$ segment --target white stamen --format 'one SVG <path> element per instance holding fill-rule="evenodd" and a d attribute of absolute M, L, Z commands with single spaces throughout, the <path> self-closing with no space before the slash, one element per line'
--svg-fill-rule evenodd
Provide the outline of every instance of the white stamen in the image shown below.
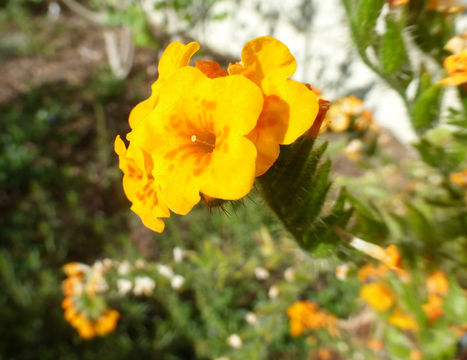
<path fill-rule="evenodd" d="M 192 135 L 191 137 L 191 141 L 194 143 L 196 143 L 197 139 L 196 135 Z"/>

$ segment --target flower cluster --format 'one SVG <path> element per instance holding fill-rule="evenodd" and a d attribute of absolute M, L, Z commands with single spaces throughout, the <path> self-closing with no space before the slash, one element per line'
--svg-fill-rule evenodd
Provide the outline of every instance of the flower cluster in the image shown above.
<path fill-rule="evenodd" d="M 106 266 L 101 262 L 96 262 L 92 267 L 81 263 L 72 262 L 65 265 L 63 269 L 67 277 L 62 284 L 62 288 L 65 298 L 62 303 L 65 318 L 78 332 L 82 339 L 90 339 L 96 336 L 104 336 L 114 330 L 120 316 L 119 312 L 108 308 L 104 300 L 96 295 L 107 290 L 108 286 L 103 275 L 106 270 Z"/>
<path fill-rule="evenodd" d="M 108 308 L 107 301 L 110 297 L 113 302 L 120 301 L 125 297 L 132 295 L 139 297 L 149 297 L 153 295 L 156 284 L 155 277 L 164 286 L 169 286 L 176 291 L 183 290 L 185 283 L 185 277 L 175 273 L 171 267 L 162 263 L 147 262 L 140 258 L 133 262 L 126 260 L 121 261 L 105 258 L 107 259 L 97 261 L 91 266 L 76 262 L 65 264 L 62 269 L 68 277 L 62 282 L 62 288 L 65 298 L 62 303 L 65 319 L 75 328 L 83 339 L 90 339 L 96 336 L 103 336 L 114 330 L 120 317 L 119 312 Z M 174 251 L 174 261 L 180 263 L 185 255 L 183 249 L 176 247 Z"/>
<path fill-rule="evenodd" d="M 404 311 L 397 305 L 397 299 L 395 293 L 382 279 L 387 276 L 390 271 L 398 275 L 401 280 L 405 282 L 410 278 L 409 274 L 403 269 L 402 263 L 402 259 L 395 245 L 391 245 L 385 249 L 378 246 L 362 242 L 353 239 L 353 246 L 360 249 L 374 258 L 380 260 L 381 264 L 375 266 L 368 264 L 362 267 L 358 272 L 358 277 L 360 281 L 364 283 L 360 289 L 360 297 L 365 300 L 368 305 L 378 312 L 383 312 L 393 308 L 392 312 L 389 318 L 389 323 L 396 327 L 406 330 L 417 330 L 418 326 L 411 314 Z"/>
<path fill-rule="evenodd" d="M 372 112 L 364 108 L 364 101 L 355 96 L 351 95 L 340 99 L 331 105 L 321 128 L 321 131 L 343 132 L 348 130 L 363 131 L 369 128 L 373 130 L 377 130 L 377 125 L 373 121 L 373 117 Z"/>
<path fill-rule="evenodd" d="M 287 309 L 287 314 L 290 320 L 290 335 L 294 337 L 298 337 L 307 330 L 311 330 L 326 329 L 330 335 L 335 336 L 339 334 L 337 319 L 335 316 L 320 308 L 319 305 L 310 301 L 297 301 Z"/>
<path fill-rule="evenodd" d="M 410 278 L 408 274 L 401 269 L 401 258 L 395 247 L 389 247 L 386 251 L 390 249 L 389 254 L 391 254 L 384 263 L 377 266 L 368 264 L 359 269 L 358 276 L 359 280 L 364 283 L 360 289 L 360 296 L 375 310 L 381 312 L 387 311 L 397 305 L 397 298 L 395 293 L 384 280 L 390 270 L 396 273 L 402 281 L 407 282 Z M 449 282 L 445 274 L 441 270 L 437 270 L 430 273 L 427 277 L 425 286 L 427 293 L 427 302 L 421 305 L 421 309 L 426 315 L 429 321 L 433 322 L 444 314 L 443 305 L 443 296 L 447 296 L 449 289 Z M 389 323 L 404 330 L 417 330 L 418 326 L 412 315 L 401 310 L 400 307 L 396 306 L 389 318 Z"/>
<path fill-rule="evenodd" d="M 152 86 L 152 95 L 133 109 L 129 118 L 131 132 L 127 135 L 128 147 L 119 136 L 115 141 L 115 150 L 119 157 L 119 165 L 123 173 L 123 187 L 126 195 L 132 204 L 132 209 L 147 227 L 157 232 L 163 232 L 164 224 L 161 218 L 170 217 L 170 211 L 184 216 L 204 197 L 209 200 L 234 200 L 244 197 L 252 188 L 255 178 L 265 173 L 279 156 L 280 146 L 290 144 L 312 127 L 319 110 L 318 96 L 305 85 L 289 79 L 295 73 L 296 63 L 287 46 L 272 37 L 261 37 L 248 42 L 243 49 L 240 63 L 231 64 L 226 71 L 218 63 L 210 61 L 198 61 L 194 67 L 189 65 L 190 59 L 200 47 L 195 41 L 186 45 L 179 42 L 171 43 L 161 57 L 158 68 L 160 76 Z"/>
<path fill-rule="evenodd" d="M 431 273 L 427 278 L 426 283 L 426 288 L 428 295 L 428 302 L 422 305 L 422 309 L 426 314 L 429 320 L 433 322 L 444 314 L 443 305 L 443 297 L 448 293 L 449 289 L 449 282 L 445 274 L 441 270 L 436 270 Z"/>

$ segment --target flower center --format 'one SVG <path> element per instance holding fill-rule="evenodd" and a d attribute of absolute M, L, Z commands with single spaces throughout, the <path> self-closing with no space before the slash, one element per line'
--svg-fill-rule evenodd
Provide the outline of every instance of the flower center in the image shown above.
<path fill-rule="evenodd" d="M 216 138 L 214 134 L 213 134 L 209 132 L 206 133 L 197 135 L 193 134 L 190 139 L 193 144 L 197 145 L 198 148 L 204 152 L 208 153 L 213 151 L 215 147 L 216 142 Z"/>

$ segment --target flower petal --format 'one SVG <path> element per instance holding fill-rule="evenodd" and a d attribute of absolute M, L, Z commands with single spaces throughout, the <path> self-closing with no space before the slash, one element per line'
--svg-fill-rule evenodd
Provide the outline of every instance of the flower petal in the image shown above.
<path fill-rule="evenodd" d="M 170 76 L 177 70 L 183 67 L 188 65 L 190 60 L 194 53 L 198 51 L 200 47 L 197 42 L 191 42 L 186 45 L 180 42 L 173 42 L 168 45 L 160 59 L 158 67 L 159 76 L 158 80 L 165 80 Z"/>
<path fill-rule="evenodd" d="M 271 78 L 263 83 L 264 85 L 263 89 L 265 94 L 269 96 L 274 95 L 281 99 L 284 103 L 288 105 L 288 112 L 284 111 L 279 111 L 276 113 L 277 121 L 284 130 L 280 135 L 278 140 L 280 144 L 286 145 L 293 142 L 313 125 L 313 123 L 318 113 L 319 108 L 318 99 L 314 92 L 309 90 L 306 86 L 298 82 L 291 80 L 281 81 L 276 78 Z"/>
<path fill-rule="evenodd" d="M 288 78 L 293 75 L 296 69 L 296 64 L 295 59 L 290 52 L 286 45 L 272 37 L 265 36 L 259 37 L 246 43 L 241 54 L 242 63 L 229 65 L 229 74 L 240 74 L 249 78 L 260 86 L 265 78 L 272 77 L 276 77 L 283 80 Z"/>

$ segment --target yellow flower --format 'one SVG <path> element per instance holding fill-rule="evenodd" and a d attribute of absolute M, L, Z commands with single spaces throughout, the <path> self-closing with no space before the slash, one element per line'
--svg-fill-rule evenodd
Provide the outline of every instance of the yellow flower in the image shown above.
<path fill-rule="evenodd" d="M 380 265 L 376 267 L 370 264 L 368 264 L 359 269 L 358 274 L 358 279 L 362 282 L 364 282 L 368 280 L 373 280 L 379 278 L 383 276 L 387 273 L 388 269 L 385 265 L 380 264 Z"/>
<path fill-rule="evenodd" d="M 152 172 L 153 166 L 151 157 L 143 150 L 132 144 L 127 148 L 118 135 L 115 141 L 115 151 L 119 157 L 119 168 L 124 172 L 123 181 L 123 186 L 125 194 L 132 204 L 131 210 L 135 212 L 141 219 L 145 226 L 154 231 L 158 232 L 162 232 L 164 228 L 164 223 L 159 217 L 170 217 L 169 208 L 159 201 L 159 196 L 160 188 L 154 177 Z"/>
<path fill-rule="evenodd" d="M 342 132 L 346 131 L 349 127 L 351 123 L 351 117 L 343 111 L 337 103 L 330 108 L 327 114 L 326 119 L 326 123 L 329 129 L 334 132 Z"/>
<path fill-rule="evenodd" d="M 464 34 L 457 35 L 453 37 L 448 41 L 444 47 L 447 50 L 454 54 L 458 54 L 462 52 L 463 51 L 467 51 L 467 32 L 462 33 Z"/>
<path fill-rule="evenodd" d="M 412 349 L 410 352 L 410 356 L 409 359 L 412 360 L 421 360 L 423 358 L 423 354 L 420 350 L 416 349 Z"/>
<path fill-rule="evenodd" d="M 390 7 L 395 7 L 404 5 L 409 3 L 409 0 L 387 0 L 387 3 L 388 1 Z"/>
<path fill-rule="evenodd" d="M 454 173 L 450 174 L 450 178 L 451 182 L 457 185 L 467 188 L 467 169 L 456 173 Z"/>
<path fill-rule="evenodd" d="M 93 324 L 88 320 L 84 320 L 78 325 L 77 330 L 81 338 L 86 340 L 91 338 L 95 336 L 95 330 Z"/>
<path fill-rule="evenodd" d="M 457 54 L 449 56 L 445 59 L 444 64 L 445 68 L 448 72 L 450 76 L 440 81 L 441 84 L 451 86 L 456 86 L 467 83 L 467 49 Z"/>
<path fill-rule="evenodd" d="M 375 351 L 379 351 L 383 350 L 384 346 L 383 342 L 381 340 L 377 339 L 370 339 L 367 344 L 369 348 L 370 348 Z"/>
<path fill-rule="evenodd" d="M 72 307 L 67 308 L 64 313 L 64 317 L 67 322 L 72 323 L 74 318 L 78 315 L 78 313 L 75 309 L 73 305 Z"/>
<path fill-rule="evenodd" d="M 103 336 L 113 331 L 116 327 L 116 325 L 120 316 L 119 312 L 115 310 L 109 310 L 109 311 L 100 317 L 97 321 L 95 325 L 95 331 L 98 336 Z"/>
<path fill-rule="evenodd" d="M 288 79 L 296 71 L 296 63 L 294 58 L 287 47 L 277 39 L 265 36 L 257 38 L 245 44 L 241 56 L 241 63 L 231 64 L 228 69 L 230 74 L 240 74 L 248 78 L 261 88 L 264 95 L 264 106 L 255 128 L 248 136 L 255 143 L 258 153 L 256 164 L 256 176 L 265 173 L 278 157 L 280 149 L 279 144 L 290 144 L 307 131 L 312 125 L 318 113 L 318 100 L 314 92 L 309 90 L 304 84 Z"/>
<path fill-rule="evenodd" d="M 63 300 L 61 305 L 63 310 L 65 310 L 74 306 L 73 302 L 73 298 L 69 296 L 67 297 Z"/>
<path fill-rule="evenodd" d="M 390 324 L 403 330 L 414 330 L 414 331 L 418 329 L 418 326 L 413 317 L 409 314 L 404 312 L 399 309 L 395 309 L 391 316 L 390 315 L 389 322 Z"/>
<path fill-rule="evenodd" d="M 179 42 L 171 42 L 165 50 L 159 61 L 158 70 L 159 75 L 157 81 L 154 82 L 152 86 L 152 93 L 149 98 L 139 103 L 131 112 L 129 118 L 129 123 L 132 130 L 141 121 L 147 118 L 156 105 L 160 94 L 160 88 L 163 84 L 176 70 L 189 65 L 189 62 L 192 56 L 199 48 L 199 44 L 195 42 L 192 42 L 186 45 Z"/>
<path fill-rule="evenodd" d="M 442 271 L 438 270 L 436 270 L 429 274 L 426 280 L 426 287 L 429 294 L 444 295 L 448 294 L 449 288 L 449 282 L 446 276 Z"/>
<path fill-rule="evenodd" d="M 239 199 L 247 194 L 253 185 L 255 169 L 256 150 L 253 143 L 245 137 L 255 126 L 263 104 L 261 92 L 252 82 L 241 76 L 230 76 L 210 79 L 198 69 L 191 67 L 184 67 L 175 72 L 160 88 L 158 103 L 147 119 L 139 124 L 127 137 L 131 142 L 151 154 L 157 174 L 157 181 L 160 185 L 160 200 L 176 213 L 184 215 L 200 200 L 200 192 L 214 198 L 229 200 Z"/>
<path fill-rule="evenodd" d="M 77 262 L 71 262 L 66 264 L 62 267 L 63 271 L 66 275 L 70 277 L 75 276 L 81 276 L 89 267 L 85 264 L 84 264 Z"/>
<path fill-rule="evenodd" d="M 362 286 L 360 290 L 360 295 L 371 307 L 377 311 L 384 311 L 390 308 L 394 303 L 395 297 L 393 293 L 385 284 L 381 283 L 371 283 Z"/>
<path fill-rule="evenodd" d="M 426 314 L 428 318 L 430 321 L 434 321 L 440 317 L 444 314 L 443 305 L 443 299 L 439 296 L 435 294 L 430 294 L 428 298 L 428 302 L 422 305 L 422 309 Z"/>
<path fill-rule="evenodd" d="M 82 287 L 81 277 L 75 276 L 71 276 L 73 277 L 69 277 L 62 281 L 62 288 L 63 294 L 67 297 L 69 297 L 75 295 L 81 291 Z"/>
<path fill-rule="evenodd" d="M 292 337 L 296 337 L 302 334 L 306 330 L 316 330 L 324 327 L 332 336 L 338 335 L 339 331 L 338 332 L 337 318 L 323 310 L 315 303 L 308 301 L 298 301 L 291 305 L 287 310 L 287 314 L 290 320 L 290 334 Z"/>

